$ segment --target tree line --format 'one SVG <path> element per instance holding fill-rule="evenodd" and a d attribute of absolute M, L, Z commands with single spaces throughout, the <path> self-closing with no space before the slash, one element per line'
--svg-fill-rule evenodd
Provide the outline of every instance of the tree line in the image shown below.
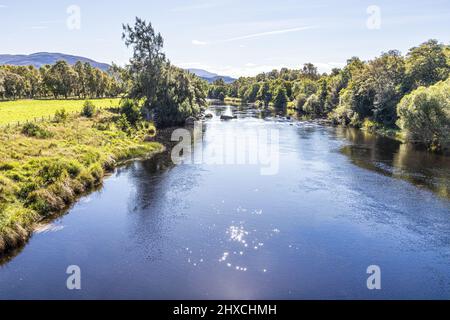
<path fill-rule="evenodd" d="M 118 72 L 120 68 L 113 66 L 107 73 L 101 70 L 93 67 L 88 63 L 77 62 L 73 67 L 65 61 L 61 60 L 52 65 L 45 65 L 38 69 L 33 66 L 11 66 L 13 65 L 0 66 L 0 99 L 5 100 L 48 98 L 67 98 L 71 97 L 84 98 L 96 98 L 117 96 L 124 93 L 124 86 L 123 81 Z"/>
<path fill-rule="evenodd" d="M 334 69 L 328 74 L 320 74 L 315 66 L 309 63 L 299 70 L 282 69 L 260 74 L 255 77 L 242 77 L 230 85 L 219 80 L 210 85 L 208 94 L 209 98 L 220 99 L 227 97 L 240 98 L 245 103 L 254 103 L 258 106 L 266 107 L 270 106 L 280 110 L 290 107 L 295 108 L 299 114 L 320 117 L 327 117 L 335 123 L 374 129 L 401 129 L 406 139 L 424 143 L 435 150 L 449 147 L 450 127 L 450 106 L 449 93 L 445 94 L 449 82 L 450 68 L 450 47 L 435 40 L 429 40 L 421 45 L 411 48 L 405 56 L 395 50 L 384 53 L 370 61 L 363 61 L 356 57 L 350 58 L 342 69 Z"/>

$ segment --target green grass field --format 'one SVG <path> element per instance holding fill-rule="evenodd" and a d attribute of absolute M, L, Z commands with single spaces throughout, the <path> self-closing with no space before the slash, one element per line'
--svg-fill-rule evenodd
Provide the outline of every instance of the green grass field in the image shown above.
<path fill-rule="evenodd" d="M 30 121 L 35 118 L 39 118 L 53 116 L 57 110 L 64 109 L 70 113 L 82 110 L 85 100 L 20 100 L 16 101 L 0 102 L 0 126 L 22 122 L 29 120 Z M 115 98 L 109 99 L 91 99 L 97 108 L 118 107 L 121 98 Z"/>

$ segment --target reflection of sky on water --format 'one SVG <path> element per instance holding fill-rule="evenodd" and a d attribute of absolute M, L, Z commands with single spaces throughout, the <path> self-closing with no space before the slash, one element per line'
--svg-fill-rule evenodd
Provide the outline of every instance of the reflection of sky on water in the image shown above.
<path fill-rule="evenodd" d="M 401 147 L 374 141 L 351 132 L 307 122 L 298 123 L 281 118 L 264 121 L 252 110 L 253 119 L 249 123 L 250 128 L 275 128 L 280 131 L 280 172 L 274 176 L 261 176 L 257 166 L 214 165 L 202 164 L 172 166 L 165 164 L 165 158 L 131 164 L 118 170 L 99 192 L 92 194 L 89 201 L 82 201 L 53 225 L 65 227 L 55 232 L 36 233 L 23 251 L 0 269 L 0 298 L 130 298 L 185 299 L 249 299 L 424 298 L 448 298 L 450 294 L 450 202 L 407 179 L 398 179 L 394 175 L 425 176 L 439 184 L 448 174 L 440 159 L 429 156 L 422 158 Z M 239 120 L 225 122 L 215 119 L 209 121 L 204 135 L 220 136 L 227 132 L 244 133 L 245 110 L 232 108 L 238 111 Z M 83 273 L 83 292 L 67 292 L 64 287 L 67 265 L 79 264 Z M 367 267 L 373 264 L 380 265 L 383 275 L 383 291 L 370 293 L 366 287 Z M 211 110 L 220 115 L 224 108 Z"/>

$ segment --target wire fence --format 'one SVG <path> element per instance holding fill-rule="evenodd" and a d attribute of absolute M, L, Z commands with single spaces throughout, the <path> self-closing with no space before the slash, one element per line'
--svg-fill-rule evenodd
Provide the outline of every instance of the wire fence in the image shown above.
<path fill-rule="evenodd" d="M 31 118 L 30 119 L 14 121 L 6 124 L 0 124 L 0 129 L 3 130 L 13 128 L 17 128 L 24 125 L 28 123 L 42 123 L 51 122 L 55 120 L 56 115 L 49 115 L 47 116 L 43 116 Z M 66 112 L 67 116 L 69 117 L 78 116 L 76 117 L 81 117 L 81 111 L 69 111 L 71 112 Z"/>
<path fill-rule="evenodd" d="M 15 121 L 5 124 L 0 124 L 0 130 L 3 130 L 13 128 L 17 128 L 24 125 L 28 123 L 46 123 L 53 122 L 55 119 L 55 114 L 53 115 L 49 115 L 37 117 L 32 118 L 24 120 L 19 120 Z M 70 117 L 82 117 L 82 111 L 80 110 L 74 110 L 76 111 L 71 111 L 67 112 L 66 110 L 66 114 Z M 119 112 L 120 108 L 118 107 L 110 107 L 106 108 L 102 108 L 102 109 L 111 111 L 116 113 Z"/>

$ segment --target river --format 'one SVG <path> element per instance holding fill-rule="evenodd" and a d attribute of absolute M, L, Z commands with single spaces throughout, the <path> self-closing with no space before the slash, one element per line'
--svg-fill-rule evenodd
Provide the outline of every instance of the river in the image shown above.
<path fill-rule="evenodd" d="M 232 112 L 238 115 L 238 120 L 220 121 L 220 114 L 231 111 L 229 107 L 215 106 L 210 109 L 216 115 L 205 123 L 203 142 L 195 149 L 203 152 L 203 161 L 174 165 L 169 164 L 165 155 L 146 161 L 138 161 L 118 169 L 106 180 L 102 189 L 82 199 L 65 214 L 37 231 L 26 246 L 3 262 L 0 268 L 0 299 L 324 299 L 450 299 L 450 159 L 355 130 L 327 126 L 313 121 L 299 121 L 264 115 L 252 109 L 233 107 Z M 213 163 L 209 157 L 226 144 L 226 136 L 247 137 L 251 132 L 277 132 L 275 171 L 263 174 L 264 165 L 256 163 Z M 81 269 L 81 290 L 67 290 L 67 267 L 74 265 Z M 381 273 L 381 290 L 368 290 L 368 266 L 379 266 Z M 268 149 L 274 141 L 267 139 Z"/>

